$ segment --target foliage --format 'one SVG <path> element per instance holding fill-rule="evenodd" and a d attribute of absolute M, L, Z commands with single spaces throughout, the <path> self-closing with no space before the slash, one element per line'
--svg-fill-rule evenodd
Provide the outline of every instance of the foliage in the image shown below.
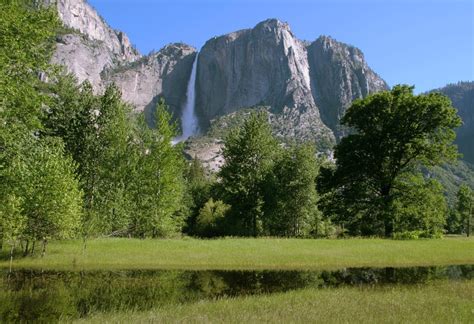
<path fill-rule="evenodd" d="M 215 183 L 211 176 L 207 176 L 202 164 L 198 158 L 194 157 L 190 163 L 188 164 L 185 177 L 186 181 L 185 203 L 188 208 L 188 216 L 186 219 L 186 225 L 182 232 L 193 235 L 195 234 L 199 235 L 196 222 L 201 209 L 207 201 L 211 198 L 212 194 L 211 193 L 215 187 Z"/>
<path fill-rule="evenodd" d="M 138 130 L 138 138 L 139 144 L 135 147 L 138 159 L 133 178 L 133 191 L 135 207 L 131 222 L 131 230 L 133 234 L 142 237 L 153 237 L 170 235 L 179 231 L 184 226 L 184 217 L 180 213 L 181 205 L 185 190 L 185 186 L 183 174 L 185 166 L 180 146 L 172 146 L 172 140 L 176 135 L 175 126 L 170 124 L 171 118 L 163 101 L 158 106 L 156 112 L 156 129 L 149 129 L 142 115 L 139 121 Z"/>
<path fill-rule="evenodd" d="M 403 174 L 397 180 L 395 184 L 396 190 L 396 197 L 392 202 L 390 211 L 393 216 L 393 227 L 395 233 L 401 233 L 409 231 L 419 231 L 421 237 L 439 237 L 443 232 L 444 227 L 448 210 L 442 187 L 436 180 L 425 180 L 421 174 Z"/>
<path fill-rule="evenodd" d="M 109 86 L 102 96 L 94 96 L 91 85 L 87 82 L 77 87 L 77 80 L 70 76 L 59 75 L 56 82 L 51 86 L 50 91 L 55 95 L 44 119 L 45 128 L 44 133 L 53 136 L 61 137 L 65 143 L 68 152 L 78 164 L 78 173 L 81 179 L 81 186 L 84 192 L 84 205 L 86 209 L 86 213 L 83 223 L 84 234 L 90 234 L 90 225 L 94 224 L 94 232 L 112 232 L 127 229 L 130 209 L 130 198 L 127 193 L 128 185 L 132 179 L 129 168 L 133 166 L 133 155 L 130 154 L 132 142 L 132 127 L 129 107 L 121 101 L 121 92 L 114 86 Z"/>
<path fill-rule="evenodd" d="M 367 235 L 382 234 L 390 237 L 393 232 L 394 217 L 390 208 L 397 195 L 396 184 L 402 174 L 406 174 L 413 170 L 421 163 L 428 166 L 436 165 L 455 159 L 457 155 L 456 147 L 452 145 L 455 135 L 453 128 L 459 126 L 460 120 L 450 102 L 445 96 L 436 93 L 414 96 L 412 87 L 404 86 L 395 86 L 392 90 L 373 94 L 363 99 L 354 101 L 342 120 L 343 124 L 353 128 L 355 133 L 343 138 L 335 149 L 336 169 L 322 169 L 319 188 L 325 194 L 324 211 L 339 223 L 347 224 L 351 234 Z"/>
<path fill-rule="evenodd" d="M 468 236 L 470 235 L 472 223 L 472 216 L 474 212 L 474 194 L 470 187 L 464 184 L 460 186 L 457 196 L 457 208 L 458 218 L 460 223 L 459 225 Z"/>
<path fill-rule="evenodd" d="M 321 215 L 316 206 L 317 202 L 317 196 L 315 184 L 319 167 L 314 146 L 308 144 L 299 146 L 295 145 L 290 148 L 284 150 L 275 164 L 273 170 L 269 175 L 267 183 L 267 196 L 266 209 L 267 217 L 265 226 L 268 230 L 270 235 L 283 236 L 292 236 L 296 237 L 305 236 L 311 234 L 319 235 L 317 226 L 321 219 Z"/>
<path fill-rule="evenodd" d="M 231 207 L 219 200 L 215 201 L 211 197 L 204 205 L 200 210 L 196 222 L 196 232 L 199 236 L 206 237 L 219 236 L 224 232 L 223 227 L 225 216 Z"/>
<path fill-rule="evenodd" d="M 457 198 L 456 198 L 459 187 L 464 183 L 474 189 L 474 166 L 462 160 L 459 160 L 454 163 L 450 163 L 429 168 L 421 168 L 421 172 L 428 178 L 432 178 L 438 180 L 442 185 L 449 207 L 455 209 Z"/>
<path fill-rule="evenodd" d="M 23 236 L 34 241 L 49 238 L 71 238 L 79 226 L 82 208 L 82 196 L 78 186 L 78 182 L 74 174 L 75 165 L 71 158 L 64 155 L 63 144 L 61 140 L 52 138 L 45 138 L 35 143 L 35 147 L 30 147 L 31 159 L 27 161 L 26 170 L 27 180 L 20 190 L 23 197 L 22 212 L 28 216 Z"/>
<path fill-rule="evenodd" d="M 18 239 L 31 240 L 46 239 L 50 237 L 69 237 L 77 226 L 81 211 L 81 194 L 75 174 L 76 164 L 64 153 L 64 145 L 60 139 L 44 136 L 40 132 L 43 127 L 42 122 L 44 112 L 43 108 L 48 105 L 50 98 L 45 90 L 44 75 L 53 72 L 49 64 L 53 48 L 53 37 L 59 23 L 56 14 L 53 10 L 39 9 L 35 7 L 32 1 L 8 1 L 0 4 L 0 44 L 0 91 L 2 95 L 0 102 L 0 146 L 0 235 L 12 241 Z"/>
<path fill-rule="evenodd" d="M 278 144 L 272 136 L 267 114 L 263 112 L 255 112 L 250 114 L 241 127 L 232 129 L 226 138 L 223 153 L 225 162 L 219 174 L 221 180 L 222 200 L 231 206 L 229 217 L 232 234 L 237 234 L 249 236 L 258 236 L 263 234 L 264 212 L 264 200 L 265 196 L 264 187 L 265 180 L 272 169 L 274 158 L 279 151 Z"/>
<path fill-rule="evenodd" d="M 7 125 L 3 129 L 7 133 L 22 126 L 27 130 L 35 130 L 41 127 L 40 120 L 42 104 L 46 101 L 45 95 L 38 90 L 43 84 L 38 75 L 49 70 L 49 60 L 54 49 L 52 39 L 54 39 L 56 27 L 60 25 L 54 10 L 35 10 L 32 5 L 32 1 L 2 1 L 0 8 L 0 45 L 0 91 L 2 95 L 0 99 L 0 120 L 2 125 Z M 2 131 L 2 140 L 5 140 L 4 135 Z"/>

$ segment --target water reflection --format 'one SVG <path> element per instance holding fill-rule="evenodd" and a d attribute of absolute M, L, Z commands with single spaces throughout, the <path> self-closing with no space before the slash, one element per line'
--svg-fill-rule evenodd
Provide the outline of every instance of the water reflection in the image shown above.
<path fill-rule="evenodd" d="M 102 271 L 68 272 L 25 270 L 20 270 L 9 273 L 4 269 L 0 274 L 0 322 L 52 322 L 62 319 L 84 317 L 91 313 L 127 310 L 144 310 L 166 304 L 189 303 L 204 299 L 212 299 L 225 297 L 280 292 L 309 287 L 332 287 L 362 285 L 407 284 L 422 284 L 441 279 L 458 280 L 463 279 L 472 280 L 474 273 L 474 264 L 442 267 L 378 268 L 349 268 L 336 271 L 161 271 Z"/>

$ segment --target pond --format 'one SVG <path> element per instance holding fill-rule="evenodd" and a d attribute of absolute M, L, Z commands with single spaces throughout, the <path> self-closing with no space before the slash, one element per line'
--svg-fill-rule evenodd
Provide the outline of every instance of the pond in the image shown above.
<path fill-rule="evenodd" d="M 474 276 L 474 265 L 457 265 L 440 267 L 372 268 L 349 268 L 333 271 L 185 271 L 169 270 L 117 271 L 56 271 L 16 270 L 10 273 L 7 269 L 0 269 L 0 322 L 54 322 L 61 319 L 80 318 L 96 312 L 112 312 L 130 310 L 145 310 L 164 305 L 196 302 L 200 300 L 260 294 L 268 294 L 310 287 L 319 288 L 349 286 L 372 286 L 392 284 L 410 285 L 417 284 L 426 284 L 438 280 L 472 280 Z"/>

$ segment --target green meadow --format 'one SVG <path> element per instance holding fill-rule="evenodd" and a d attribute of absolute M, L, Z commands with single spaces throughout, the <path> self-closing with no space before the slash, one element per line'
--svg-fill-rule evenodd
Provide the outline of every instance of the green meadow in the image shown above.
<path fill-rule="evenodd" d="M 159 308 L 144 312 L 126 312 L 98 314 L 79 322 L 102 323 L 261 323 L 424 323 L 472 323 L 474 316 L 474 281 L 454 282 L 443 282 L 430 285 L 404 286 L 392 286 L 369 288 L 305 289 L 278 294 L 230 299 L 204 301 L 192 304 L 180 305 Z"/>
<path fill-rule="evenodd" d="M 205 240 L 187 238 L 183 239 L 96 239 L 88 241 L 84 250 L 83 241 L 77 240 L 51 242 L 44 258 L 37 255 L 28 257 L 14 256 L 12 264 L 13 268 L 29 268 L 59 270 L 156 269 L 187 269 L 191 270 L 210 269 L 247 270 L 268 269 L 294 270 L 317 269 L 335 269 L 349 267 L 396 267 L 465 264 L 474 264 L 474 238 L 455 238 L 409 240 L 371 239 L 351 239 L 333 240 L 258 238 L 260 239 L 240 238 L 229 238 Z M 5 245 L 0 263 L 0 267 L 6 268 L 10 266 L 7 248 Z"/>

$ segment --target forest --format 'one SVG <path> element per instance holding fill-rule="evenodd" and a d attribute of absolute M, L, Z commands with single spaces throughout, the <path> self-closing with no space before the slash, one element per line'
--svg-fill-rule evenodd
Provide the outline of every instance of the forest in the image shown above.
<path fill-rule="evenodd" d="M 198 159 L 186 160 L 183 154 L 183 144 L 172 144 L 179 131 L 164 101 L 159 102 L 154 113 L 154 127 L 150 127 L 143 117 L 122 101 L 120 91 L 113 84 L 97 95 L 87 81 L 81 84 L 61 68 L 50 64 L 55 36 L 62 27 L 55 12 L 48 9 L 39 10 L 27 2 L 3 2 L 0 6 L 0 93 L 0 243 L 23 251 L 25 256 L 40 250 L 45 253 L 48 241 L 52 239 L 111 237 L 155 238 L 188 236 L 207 237 L 229 236 L 322 238 L 328 237 L 369 236 L 405 239 L 470 233 L 474 198 L 471 188 L 464 184 L 459 188 L 455 208 L 448 208 L 441 184 L 423 173 L 424 169 L 455 162 L 460 157 L 454 144 L 456 127 L 461 126 L 461 120 L 448 98 L 438 93 L 415 95 L 411 86 L 400 85 L 353 102 L 341 122 L 352 131 L 335 146 L 333 156 L 318 154 L 318 143 L 282 142 L 273 135 L 265 112 L 257 111 L 250 113 L 241 125 L 232 128 L 225 137 L 223 153 L 224 165 L 218 173 L 213 174 L 204 169 Z"/>

